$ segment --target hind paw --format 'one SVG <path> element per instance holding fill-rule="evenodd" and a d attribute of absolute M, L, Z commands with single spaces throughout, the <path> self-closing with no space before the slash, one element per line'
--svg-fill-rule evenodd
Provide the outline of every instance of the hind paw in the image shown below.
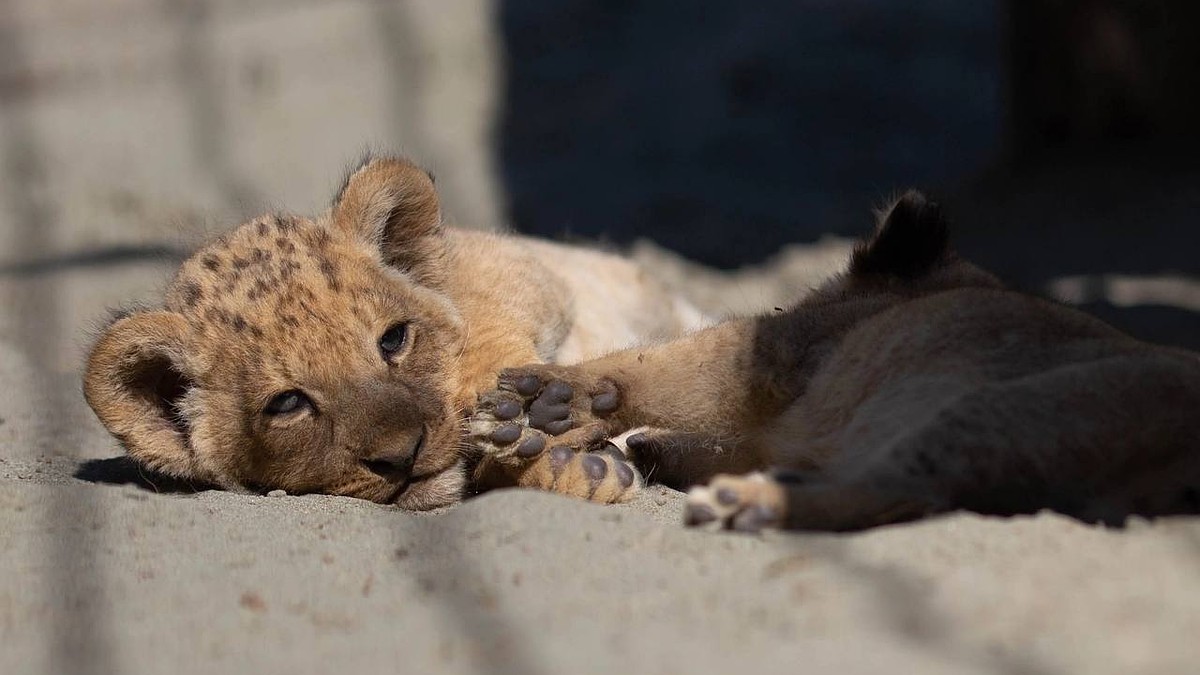
<path fill-rule="evenodd" d="M 599 503 L 615 503 L 628 501 L 640 490 L 644 483 L 640 474 L 621 452 L 611 445 L 606 445 L 604 450 L 596 452 L 580 452 L 564 446 L 552 447 L 542 461 L 529 468 L 518 481 L 520 485 L 542 489 Z"/>
<path fill-rule="evenodd" d="M 787 505 L 785 488 L 768 474 L 757 472 L 741 476 L 717 475 L 705 486 L 693 487 L 688 493 L 685 511 L 685 525 L 690 526 L 703 526 L 715 523 L 717 528 L 748 532 L 757 532 L 763 529 L 781 527 L 785 521 Z"/>

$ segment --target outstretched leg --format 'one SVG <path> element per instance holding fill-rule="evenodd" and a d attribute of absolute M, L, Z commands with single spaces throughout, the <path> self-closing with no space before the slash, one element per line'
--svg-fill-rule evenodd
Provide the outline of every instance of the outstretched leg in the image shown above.
<path fill-rule="evenodd" d="M 747 448 L 767 422 L 783 412 L 797 394 L 798 384 L 806 374 L 801 364 L 807 343 L 792 323 L 800 317 L 794 312 L 784 315 L 732 321 L 656 346 L 626 350 L 573 366 L 533 365 L 507 369 L 501 373 L 498 390 L 484 395 L 471 429 L 475 441 L 489 443 L 496 419 L 510 413 L 516 425 L 546 434 L 548 444 L 583 448 L 601 438 L 610 437 L 640 426 L 684 430 L 691 437 L 709 439 L 710 447 Z M 523 443 L 528 431 L 517 433 Z"/>

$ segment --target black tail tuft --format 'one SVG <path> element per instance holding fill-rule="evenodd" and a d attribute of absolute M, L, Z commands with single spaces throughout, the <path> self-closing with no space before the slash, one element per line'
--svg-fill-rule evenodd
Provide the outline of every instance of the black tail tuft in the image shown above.
<path fill-rule="evenodd" d="M 949 228 L 939 205 L 918 191 L 910 190 L 900 197 L 881 217 L 881 221 L 874 235 L 858 244 L 851 259 L 850 270 L 851 275 L 882 275 L 913 279 L 926 275 L 949 256 Z"/>

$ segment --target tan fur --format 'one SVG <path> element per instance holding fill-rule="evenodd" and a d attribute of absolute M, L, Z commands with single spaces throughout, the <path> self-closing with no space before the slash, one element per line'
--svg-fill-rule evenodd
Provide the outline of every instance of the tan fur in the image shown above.
<path fill-rule="evenodd" d="M 643 472 L 680 487 L 713 481 L 691 493 L 690 520 L 746 529 L 782 524 L 801 528 L 852 529 L 963 507 L 996 514 L 1051 508 L 1089 520 L 1120 521 L 1126 515 L 1200 511 L 1200 355 L 1140 342 L 1079 311 L 1005 289 L 993 276 L 958 258 L 946 245 L 945 225 L 936 206 L 911 192 L 882 217 L 878 233 L 858 247 L 849 270 L 785 312 L 728 322 L 655 347 L 627 350 L 572 367 L 538 366 L 508 370 L 501 376 L 501 392 L 511 396 L 522 378 L 534 377 L 545 387 L 564 382 L 576 395 L 569 403 L 571 430 L 547 443 L 573 443 L 572 433 L 613 434 L 641 425 L 678 430 L 627 441 Z M 769 467 L 785 470 L 788 480 L 752 472 Z M 618 391 L 619 406 L 609 397 L 598 413 L 595 402 Z M 532 411 L 543 393 L 522 398 Z"/>
<path fill-rule="evenodd" d="M 456 501 L 475 483 L 489 486 L 518 484 L 554 489 L 558 478 L 551 466 L 510 469 L 474 454 L 464 441 L 463 418 L 503 366 L 593 357 L 645 338 L 672 334 L 695 325 L 701 316 L 623 259 L 596 251 L 444 227 L 432 178 L 405 159 L 372 159 L 351 174 L 328 212 L 313 219 L 277 213 L 253 220 L 203 248 L 185 262 L 170 285 L 162 309 L 121 316 L 105 330 L 91 353 L 84 381 L 86 398 L 106 427 L 123 442 L 131 456 L 156 471 L 225 487 L 343 494 L 422 510 Z M 281 415 L 270 412 L 277 396 L 298 390 L 310 401 Z M 387 356 L 380 350 L 381 335 L 404 324 L 403 348 Z M 627 492 L 587 491 L 580 495 L 607 502 L 628 496 Z"/>

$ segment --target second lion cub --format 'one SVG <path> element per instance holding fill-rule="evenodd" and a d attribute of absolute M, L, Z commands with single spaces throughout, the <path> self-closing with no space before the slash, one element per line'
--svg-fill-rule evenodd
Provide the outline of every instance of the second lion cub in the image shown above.
<path fill-rule="evenodd" d="M 911 192 L 891 207 L 873 236 L 859 244 L 846 271 L 784 312 L 727 322 L 655 347 L 627 350 L 575 366 L 528 366 L 503 372 L 500 390 L 486 393 L 473 425 L 477 434 L 520 421 L 522 438 L 540 438 L 547 447 L 586 447 L 596 440 L 642 426 L 678 430 L 631 437 L 626 441 L 643 472 L 680 487 L 706 483 L 689 494 L 689 521 L 749 530 L 770 526 L 842 530 L 866 527 L 958 508 L 1005 514 L 1051 508 L 1088 520 L 1120 521 L 1128 513 L 1148 515 L 1200 511 L 1200 354 L 1140 342 L 1077 310 L 1005 289 L 995 277 L 958 257 L 948 244 L 947 226 L 936 205 Z M 495 420 L 496 406 L 520 408 L 505 421 Z M 565 467 L 569 451 L 550 452 Z M 757 472 L 771 467 L 786 470 L 772 475 Z"/>

